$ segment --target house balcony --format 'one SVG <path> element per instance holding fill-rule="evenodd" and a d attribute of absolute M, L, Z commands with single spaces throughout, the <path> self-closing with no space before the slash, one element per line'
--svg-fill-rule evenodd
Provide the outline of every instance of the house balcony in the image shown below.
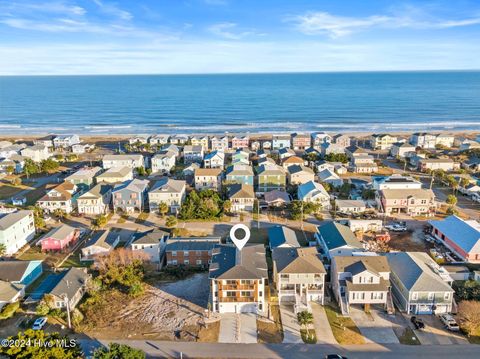
<path fill-rule="evenodd" d="M 255 290 L 255 285 L 223 285 L 219 284 L 218 287 L 221 290 Z"/>
<path fill-rule="evenodd" d="M 218 298 L 219 302 L 233 303 L 236 302 L 255 302 L 255 298 L 253 297 L 220 297 Z"/>

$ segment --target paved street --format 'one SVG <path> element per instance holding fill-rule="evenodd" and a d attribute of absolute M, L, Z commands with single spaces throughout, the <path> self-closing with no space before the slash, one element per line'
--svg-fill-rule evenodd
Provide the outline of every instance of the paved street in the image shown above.
<path fill-rule="evenodd" d="M 427 345 L 415 346 L 396 344 L 371 344 L 340 346 L 334 345 L 279 344 L 230 344 L 186 342 L 139 341 L 131 340 L 117 340 L 114 342 L 123 343 L 144 350 L 150 358 L 260 358 L 264 359 L 289 358 L 301 359 L 306 358 L 322 358 L 327 354 L 337 353 L 349 358 L 368 359 L 380 358 L 393 359 L 416 358 L 428 359 L 449 358 L 478 358 L 479 347 L 475 345 Z M 108 345 L 108 341 L 88 340 L 79 340 L 86 353 L 92 353 L 92 349 L 101 345 Z"/>

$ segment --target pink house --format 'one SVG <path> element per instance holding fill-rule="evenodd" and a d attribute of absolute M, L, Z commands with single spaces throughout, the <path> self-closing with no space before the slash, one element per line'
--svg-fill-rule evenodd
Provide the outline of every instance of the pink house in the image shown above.
<path fill-rule="evenodd" d="M 53 229 L 44 236 L 40 241 L 41 246 L 43 251 L 61 251 L 63 250 L 72 244 L 75 243 L 79 236 L 79 230 L 70 226 L 64 224 L 60 226 Z"/>
<path fill-rule="evenodd" d="M 232 138 L 232 148 L 235 149 L 248 148 L 249 146 L 249 136 L 236 136 Z"/>

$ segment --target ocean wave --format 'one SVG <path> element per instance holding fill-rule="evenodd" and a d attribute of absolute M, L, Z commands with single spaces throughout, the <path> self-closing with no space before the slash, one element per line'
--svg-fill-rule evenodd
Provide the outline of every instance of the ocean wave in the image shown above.
<path fill-rule="evenodd" d="M 84 126 L 85 129 L 95 130 L 96 129 L 108 130 L 109 129 L 123 129 L 132 128 L 132 126 L 130 125 L 120 125 L 102 124 L 98 124 L 96 125 L 92 125 Z"/>
<path fill-rule="evenodd" d="M 6 125 L 0 124 L 0 128 L 11 129 L 18 128 L 16 129 L 23 127 L 20 125 Z"/>

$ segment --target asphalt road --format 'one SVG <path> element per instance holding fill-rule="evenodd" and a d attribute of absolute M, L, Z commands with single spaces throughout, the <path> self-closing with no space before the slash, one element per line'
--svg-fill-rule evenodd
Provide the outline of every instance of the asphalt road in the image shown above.
<path fill-rule="evenodd" d="M 371 344 L 344 346 L 334 345 L 279 344 L 232 344 L 210 343 L 183 342 L 142 341 L 130 340 L 121 340 L 115 342 L 127 344 L 140 349 L 146 352 L 149 358 L 293 358 L 297 359 L 308 358 L 323 358 L 328 354 L 339 354 L 351 358 L 369 359 L 382 358 L 394 359 L 413 358 L 474 358 L 479 356 L 480 347 L 476 345 L 431 345 Z M 91 349 L 109 341 L 79 340 L 82 347 L 87 353 L 91 353 Z"/>

